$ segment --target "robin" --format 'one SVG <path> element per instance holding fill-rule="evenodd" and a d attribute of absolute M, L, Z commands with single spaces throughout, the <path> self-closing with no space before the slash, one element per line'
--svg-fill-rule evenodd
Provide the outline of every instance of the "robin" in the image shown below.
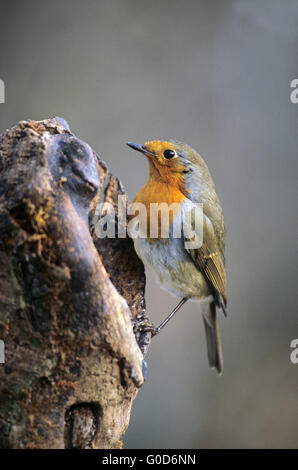
<path fill-rule="evenodd" d="M 127 143 L 130 147 L 146 156 L 149 163 L 149 179 L 135 197 L 134 203 L 142 203 L 147 209 L 147 218 L 150 225 L 150 207 L 155 203 L 178 204 L 178 213 L 174 211 L 170 217 L 170 225 L 171 229 L 167 238 L 162 238 L 159 228 L 156 237 L 152 238 L 147 231 L 145 236 L 133 238 L 136 252 L 145 265 L 146 270 L 150 271 L 160 286 L 181 299 L 175 308 L 157 328 L 152 328 L 152 335 L 158 334 L 179 309 L 190 299 L 200 301 L 206 336 L 209 365 L 216 368 L 219 375 L 223 371 L 223 358 L 217 318 L 217 309 L 221 309 L 226 315 L 226 279 L 224 254 L 225 240 L 225 229 L 222 209 L 216 193 L 214 184 L 207 167 L 201 156 L 189 146 L 180 142 L 171 141 L 150 141 L 141 146 L 131 142 Z M 201 228 L 203 236 L 201 246 L 193 248 L 187 245 L 187 239 L 182 226 L 181 237 L 173 237 L 173 229 L 176 223 L 181 224 L 182 216 L 191 210 L 191 205 L 201 204 L 202 209 Z"/>

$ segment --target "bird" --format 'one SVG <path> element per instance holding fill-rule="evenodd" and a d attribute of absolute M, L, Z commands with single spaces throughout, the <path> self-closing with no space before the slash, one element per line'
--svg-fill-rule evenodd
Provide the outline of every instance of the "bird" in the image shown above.
<path fill-rule="evenodd" d="M 139 191 L 132 202 L 138 205 L 143 205 L 146 209 L 147 227 L 152 219 L 150 208 L 155 204 L 165 204 L 169 206 L 174 203 L 174 209 L 169 216 L 169 232 L 167 237 L 162 237 L 160 215 L 156 220 L 158 225 L 154 238 L 147 229 L 142 235 L 133 237 L 135 251 L 144 264 L 146 271 L 150 272 L 160 287 L 180 298 L 179 303 L 157 328 L 152 326 L 152 335 L 158 334 L 183 305 L 189 300 L 200 302 L 206 337 L 208 359 L 210 367 L 216 369 L 220 376 L 223 370 L 223 356 L 217 316 L 219 311 L 227 314 L 227 293 L 225 263 L 225 226 L 222 208 L 206 163 L 196 150 L 181 141 L 171 140 L 149 140 L 143 145 L 127 142 L 128 146 L 144 155 L 149 163 L 149 179 Z M 193 227 L 193 208 L 198 205 L 202 208 L 199 228 L 202 234 L 202 243 L 198 246 L 189 245 L 187 236 L 181 223 L 187 215 Z M 181 229 L 181 236 L 176 238 L 173 234 L 178 224 Z M 134 224 L 140 226 L 140 220 Z"/>

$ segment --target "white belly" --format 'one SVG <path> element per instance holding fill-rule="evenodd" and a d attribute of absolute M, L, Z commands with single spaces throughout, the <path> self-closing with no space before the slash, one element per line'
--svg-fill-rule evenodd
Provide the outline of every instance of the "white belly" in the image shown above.
<path fill-rule="evenodd" d="M 144 238 L 135 238 L 134 243 L 135 249 L 138 255 L 143 262 L 147 271 L 149 271 L 160 286 L 178 297 L 184 297 L 205 298 L 211 293 L 203 275 L 198 271 L 191 258 L 184 248 L 183 240 L 176 238 L 171 238 L 165 243 L 158 241 L 151 241 Z"/>

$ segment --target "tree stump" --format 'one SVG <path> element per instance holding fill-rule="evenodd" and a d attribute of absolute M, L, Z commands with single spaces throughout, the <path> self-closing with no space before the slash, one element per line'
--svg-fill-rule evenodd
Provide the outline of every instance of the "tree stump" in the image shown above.
<path fill-rule="evenodd" d="M 143 382 L 143 354 L 152 336 L 134 329 L 135 322 L 145 318 L 144 294 L 145 280 L 143 265 L 135 253 L 131 238 L 97 239 L 96 234 L 96 212 L 99 201 L 109 201 L 117 208 L 117 196 L 125 194 L 120 182 L 109 173 L 106 165 L 90 147 L 72 134 L 66 122 L 61 117 L 42 121 L 23 121 L 0 136 L 0 337 L 5 346 L 5 363 L 0 363 L 0 448 L 112 448 L 121 446 L 120 437 L 128 426 L 132 403 Z"/>

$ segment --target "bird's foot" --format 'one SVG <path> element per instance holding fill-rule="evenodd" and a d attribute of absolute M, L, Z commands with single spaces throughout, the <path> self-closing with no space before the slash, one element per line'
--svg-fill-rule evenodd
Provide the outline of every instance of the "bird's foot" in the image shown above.
<path fill-rule="evenodd" d="M 146 333 L 150 332 L 152 336 L 152 337 L 159 333 L 159 328 L 154 326 L 153 323 L 151 323 L 149 319 L 144 319 L 140 321 L 139 321 L 134 324 L 134 332 L 137 333 L 137 332 Z"/>
<path fill-rule="evenodd" d="M 138 345 L 141 350 L 143 354 L 143 356 L 145 356 L 148 350 L 148 348 L 152 338 L 159 332 L 159 329 L 154 326 L 149 320 L 149 319 L 146 318 L 141 320 L 134 323 L 133 329 Z"/>

